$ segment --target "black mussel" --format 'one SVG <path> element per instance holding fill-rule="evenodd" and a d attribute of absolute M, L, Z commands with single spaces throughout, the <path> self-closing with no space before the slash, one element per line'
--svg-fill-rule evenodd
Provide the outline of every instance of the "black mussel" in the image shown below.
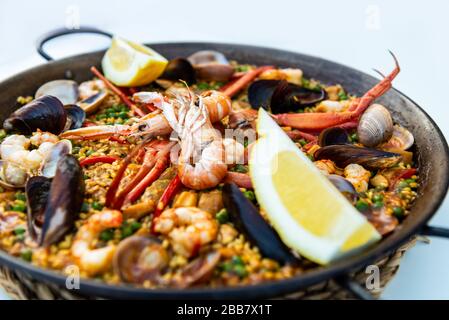
<path fill-rule="evenodd" d="M 257 109 L 261 107 L 270 111 L 274 114 L 285 113 L 292 111 L 296 111 L 315 104 L 325 99 L 327 95 L 324 89 L 312 90 L 290 83 L 284 80 L 259 80 L 252 83 L 248 89 L 248 98 L 252 108 Z"/>
<path fill-rule="evenodd" d="M 32 238 L 37 241 L 40 236 L 44 218 L 44 213 L 46 205 L 48 200 L 51 183 L 51 179 L 41 176 L 35 176 L 28 179 L 25 187 L 25 191 L 27 200 L 27 210 L 28 220 L 27 218 L 29 234 Z"/>
<path fill-rule="evenodd" d="M 55 176 L 58 164 L 60 159 L 64 156 L 71 153 L 72 149 L 72 143 L 68 140 L 61 140 L 55 144 L 51 149 L 44 160 L 40 169 L 40 175 L 48 178 L 52 178 Z"/>
<path fill-rule="evenodd" d="M 63 107 L 65 108 L 67 115 L 67 120 L 65 126 L 64 131 L 69 130 L 71 130 L 81 128 L 86 118 L 86 112 L 80 107 L 76 105 L 72 104 L 71 105 L 67 105 Z"/>
<path fill-rule="evenodd" d="M 3 128 L 8 131 L 15 131 L 26 135 L 30 135 L 38 129 L 56 134 L 61 133 L 64 129 L 67 118 L 67 113 L 61 101 L 55 97 L 46 95 L 38 98 L 25 105 L 14 112 L 4 121 Z"/>
<path fill-rule="evenodd" d="M 191 286 L 200 284 L 205 282 L 210 279 L 215 269 L 220 261 L 221 256 L 220 252 L 216 251 L 212 251 L 208 253 L 201 255 L 181 269 L 181 276 L 173 281 L 173 286 L 180 288 L 185 288 Z"/>
<path fill-rule="evenodd" d="M 80 212 L 83 201 L 84 191 L 84 182 L 82 169 L 78 161 L 74 156 L 68 154 L 61 157 L 58 163 L 56 172 L 51 184 L 48 200 L 44 213 L 44 221 L 40 241 L 40 245 L 46 247 L 57 242 L 63 238 L 65 234 L 71 230 L 73 226 L 78 213 Z"/>
<path fill-rule="evenodd" d="M 323 100 L 327 97 L 326 91 L 324 89 L 314 90 L 307 89 L 286 81 L 281 81 L 277 88 L 273 93 L 271 100 L 271 112 L 274 114 L 285 113 L 291 111 L 296 111 L 305 107 L 313 105 Z"/>
<path fill-rule="evenodd" d="M 332 174 L 327 176 L 327 177 L 330 181 L 346 198 L 352 202 L 356 200 L 357 196 L 357 192 L 352 183 L 350 182 L 346 179 L 338 175 Z"/>
<path fill-rule="evenodd" d="M 254 82 L 249 86 L 248 91 L 248 99 L 253 109 L 257 109 L 262 108 L 269 111 L 271 106 L 271 99 L 275 90 L 281 81 L 279 80 L 259 80 Z"/>
<path fill-rule="evenodd" d="M 53 96 L 59 99 L 64 105 L 69 104 L 73 104 L 77 101 L 79 96 L 78 85 L 75 81 L 71 80 L 61 79 L 63 80 L 54 80 L 46 83 L 39 87 L 35 94 L 35 98 L 38 98 L 42 96 L 49 95 Z"/>
<path fill-rule="evenodd" d="M 229 63 L 225 56 L 221 53 L 216 51 L 210 50 L 202 50 L 190 55 L 187 59 L 193 66 L 196 72 L 196 77 L 203 80 L 210 81 L 227 81 L 231 78 L 234 73 L 234 69 Z"/>
<path fill-rule="evenodd" d="M 350 143 L 348 134 L 347 133 L 345 129 L 338 127 L 333 127 L 325 129 L 321 132 L 318 138 L 318 142 L 319 146 L 324 147 L 324 146 L 335 145 L 346 144 Z"/>
<path fill-rule="evenodd" d="M 266 222 L 252 202 L 247 199 L 237 186 L 233 183 L 226 183 L 223 188 L 223 198 L 224 204 L 233 222 L 240 232 L 245 233 L 250 241 L 259 248 L 260 252 L 266 257 L 273 259 L 281 263 L 296 263 L 297 259 L 282 241 L 274 229 Z"/>
<path fill-rule="evenodd" d="M 187 59 L 181 58 L 177 58 L 170 61 L 162 75 L 158 78 L 162 79 L 176 81 L 182 80 L 189 84 L 195 83 L 196 77 L 195 71 L 191 63 Z"/>
<path fill-rule="evenodd" d="M 321 160 L 326 159 L 334 161 L 339 167 L 343 168 L 352 163 L 358 164 L 369 169 L 377 169 L 391 167 L 398 163 L 401 159 L 401 155 L 396 153 L 387 152 L 375 149 L 353 146 L 355 145 L 330 145 L 318 149 L 314 154 L 314 158 L 317 160 Z"/>
<path fill-rule="evenodd" d="M 116 273 L 120 276 L 121 280 L 130 283 L 142 283 L 145 281 L 150 281 L 158 283 L 162 280 L 161 276 L 164 269 L 168 266 L 169 256 L 161 241 L 157 238 L 150 236 L 145 236 L 135 235 L 126 239 L 119 244 L 113 258 L 113 266 Z"/>

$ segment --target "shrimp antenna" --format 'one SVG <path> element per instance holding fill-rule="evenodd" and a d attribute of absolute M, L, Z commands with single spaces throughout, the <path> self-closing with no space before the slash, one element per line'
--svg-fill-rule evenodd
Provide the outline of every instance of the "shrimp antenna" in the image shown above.
<path fill-rule="evenodd" d="M 394 53 L 390 50 L 388 50 L 388 51 L 393 58 L 395 62 L 397 68 L 400 69 L 399 63 L 397 58 Z"/>
<path fill-rule="evenodd" d="M 385 75 L 377 69 L 373 68 L 372 70 L 379 74 L 380 76 L 381 74 L 381 77 L 385 78 Z"/>

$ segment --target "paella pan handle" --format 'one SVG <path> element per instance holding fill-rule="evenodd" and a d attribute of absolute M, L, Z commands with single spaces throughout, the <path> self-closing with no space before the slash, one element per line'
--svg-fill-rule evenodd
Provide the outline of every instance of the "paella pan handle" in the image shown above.
<path fill-rule="evenodd" d="M 449 238 L 449 229 L 440 227 L 425 226 L 421 231 L 421 235 L 428 236 L 433 236 L 445 238 Z"/>
<path fill-rule="evenodd" d="M 78 34 L 85 33 L 102 35 L 110 38 L 114 35 L 106 31 L 101 30 L 94 27 L 85 26 L 81 26 L 80 28 L 74 29 L 61 28 L 53 30 L 45 34 L 40 38 L 38 40 L 36 44 L 36 50 L 42 57 L 48 61 L 54 60 L 44 49 L 45 44 L 49 41 L 62 36 L 73 34 Z"/>

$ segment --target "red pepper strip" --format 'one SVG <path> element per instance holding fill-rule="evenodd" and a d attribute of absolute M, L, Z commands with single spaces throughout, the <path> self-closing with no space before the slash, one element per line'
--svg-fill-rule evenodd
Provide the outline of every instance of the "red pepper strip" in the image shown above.
<path fill-rule="evenodd" d="M 170 182 L 167 186 L 158 202 L 158 203 L 155 210 L 153 214 L 153 222 L 151 225 L 151 232 L 154 233 L 154 219 L 159 216 L 168 204 L 181 188 L 182 187 L 182 183 L 178 175 L 176 175 Z"/>
<path fill-rule="evenodd" d="M 253 189 L 253 187 L 250 176 L 248 174 L 229 171 L 226 176 L 225 178 L 225 182 L 231 182 L 235 183 L 238 187 L 250 189 Z"/>
<path fill-rule="evenodd" d="M 417 170 L 416 168 L 411 168 L 409 169 L 403 169 L 397 172 L 391 179 L 390 187 L 389 190 L 395 190 L 397 186 L 397 185 L 401 179 L 407 179 L 411 177 L 416 174 Z"/>
<path fill-rule="evenodd" d="M 100 79 L 104 82 L 107 87 L 120 97 L 120 98 L 133 112 L 139 116 L 144 116 L 145 114 L 143 111 L 138 108 L 135 104 L 131 102 L 125 94 L 118 88 L 105 78 L 103 74 L 101 74 L 93 65 L 91 68 L 91 72 L 93 73 Z"/>
<path fill-rule="evenodd" d="M 225 94 L 230 97 L 232 97 L 245 87 L 264 71 L 275 68 L 272 66 L 262 66 L 248 72 L 240 78 L 232 82 L 228 85 L 225 85 L 225 86 L 224 90 L 223 87 L 218 90 L 222 92 Z"/>
<path fill-rule="evenodd" d="M 93 165 L 91 164 L 102 163 L 112 163 L 118 160 L 119 160 L 119 158 L 114 156 L 92 156 L 94 157 L 89 157 L 84 159 L 80 161 L 80 165 L 82 166 Z"/>
<path fill-rule="evenodd" d="M 85 127 L 96 126 L 96 124 L 90 121 L 86 120 L 85 120 L 82 125 L 82 127 Z"/>

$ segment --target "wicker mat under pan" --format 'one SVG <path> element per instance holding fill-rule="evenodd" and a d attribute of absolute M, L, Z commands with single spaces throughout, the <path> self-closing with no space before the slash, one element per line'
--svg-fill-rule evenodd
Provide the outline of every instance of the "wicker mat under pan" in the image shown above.
<path fill-rule="evenodd" d="M 101 297 L 85 297 L 74 294 L 73 292 L 55 285 L 47 284 L 37 281 L 22 273 L 0 266 L 0 285 L 11 298 L 20 300 L 35 299 L 43 299 L 47 300 L 60 299 L 68 300 L 77 299 L 101 299 Z M 351 299 L 354 297 L 347 290 L 343 289 L 332 280 L 328 280 L 300 291 L 278 298 L 291 299 Z M 394 276 L 399 269 L 400 261 L 406 251 L 415 245 L 417 239 L 414 238 L 390 255 L 376 262 L 376 264 L 379 268 L 380 272 L 380 289 L 375 291 L 370 291 L 374 297 L 378 298 L 387 284 Z M 351 277 L 364 287 L 368 275 L 364 268 L 359 271 L 354 273 Z"/>

